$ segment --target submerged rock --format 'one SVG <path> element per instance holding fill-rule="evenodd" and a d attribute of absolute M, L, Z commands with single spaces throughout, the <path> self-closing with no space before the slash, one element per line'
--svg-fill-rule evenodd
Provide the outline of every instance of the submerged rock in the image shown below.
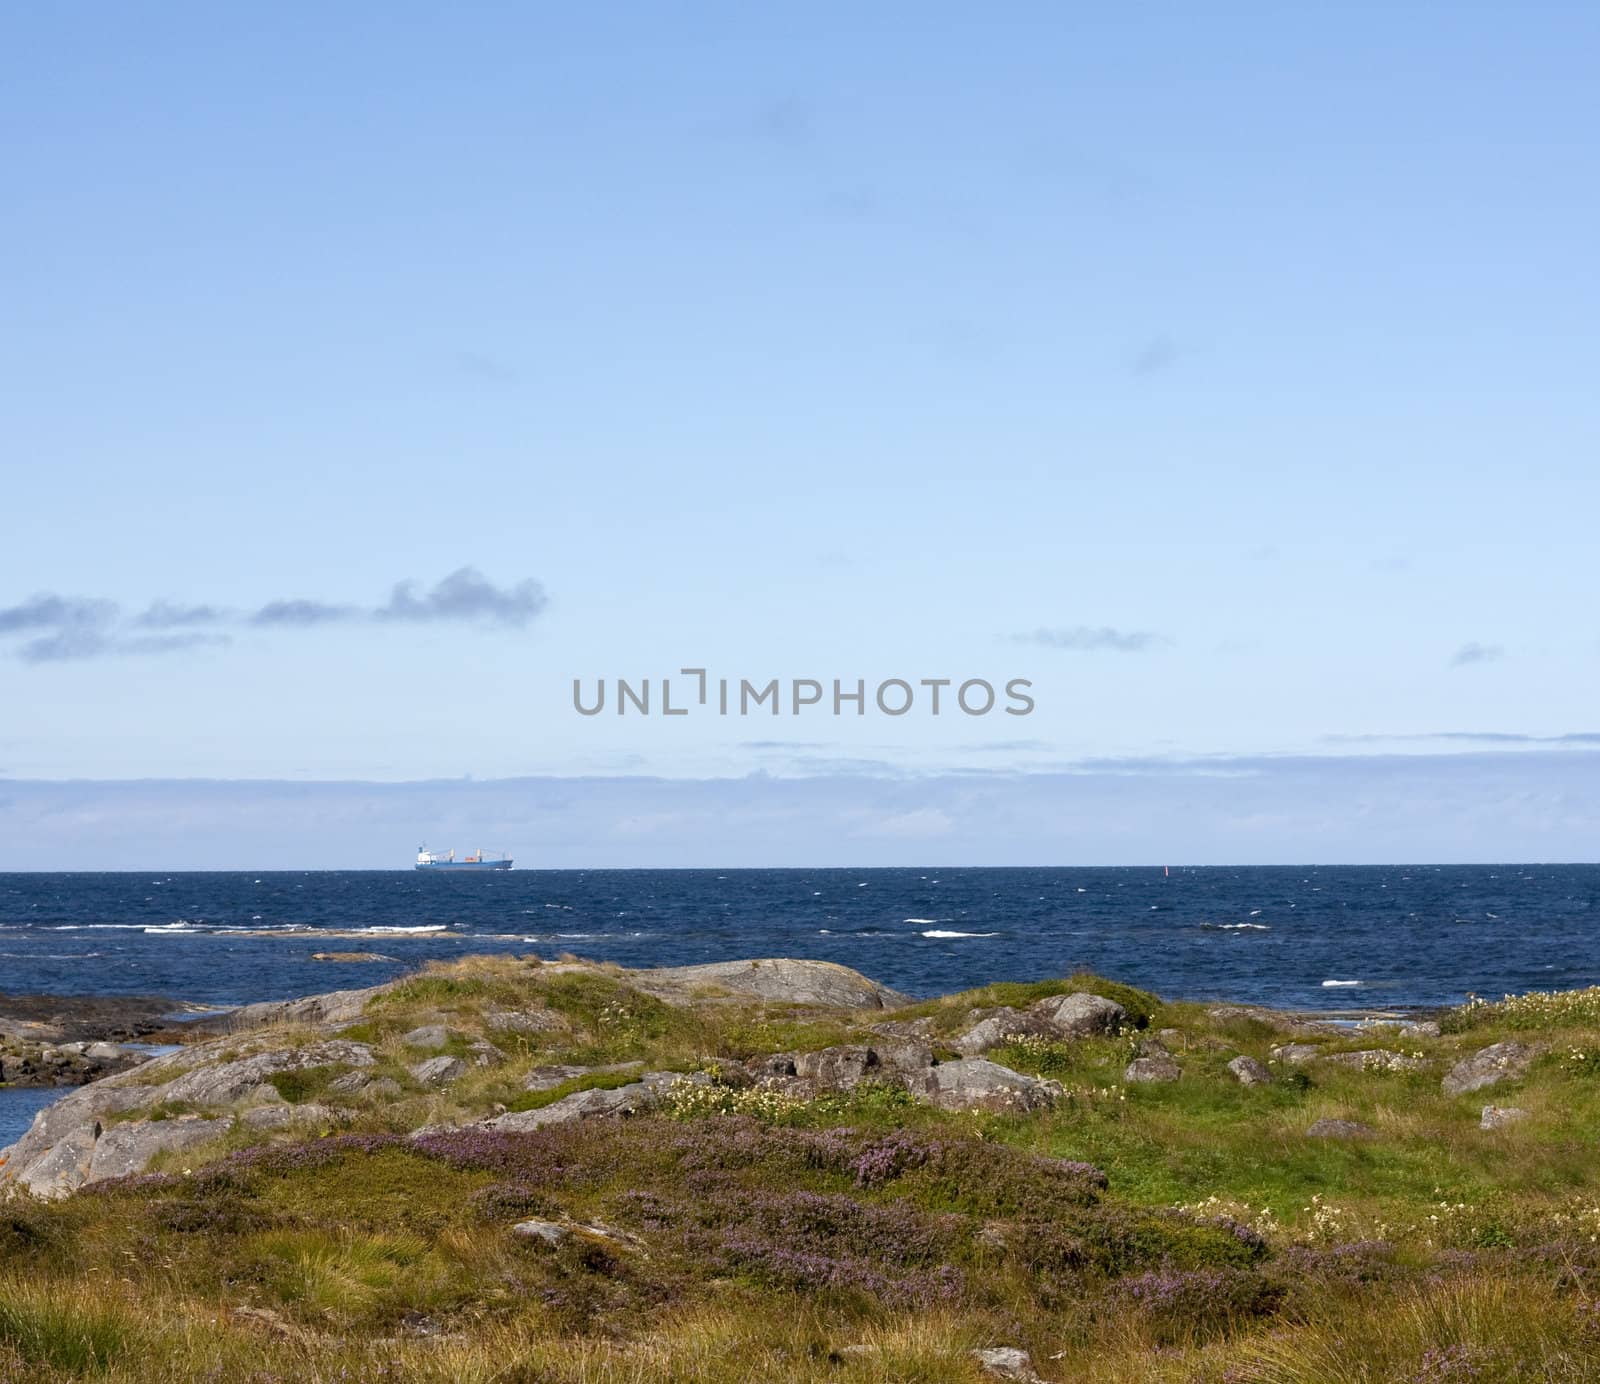
<path fill-rule="evenodd" d="M 1441 1088 L 1445 1095 L 1458 1095 L 1487 1087 L 1508 1079 L 1516 1079 L 1525 1075 L 1534 1055 L 1534 1048 L 1511 1039 L 1487 1047 L 1455 1064 L 1441 1082 Z"/>

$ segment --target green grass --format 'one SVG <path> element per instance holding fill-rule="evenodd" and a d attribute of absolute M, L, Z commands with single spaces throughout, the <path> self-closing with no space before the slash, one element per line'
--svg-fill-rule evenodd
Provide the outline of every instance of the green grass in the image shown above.
<path fill-rule="evenodd" d="M 1444 1036 L 1324 1035 L 1324 1053 L 1381 1048 L 1424 1054 L 1421 1073 L 1276 1066 L 1273 1084 L 1246 1089 L 1225 1068 L 1241 1052 L 1266 1062 L 1287 1033 L 1262 1017 L 1223 1018 L 1092 976 L 990 986 L 884 1014 L 828 1014 L 789 1005 L 725 1002 L 678 1008 L 634 988 L 616 971 L 479 959 L 429 969 L 374 999 L 357 1029 L 402 1094 L 369 1102 L 328 1091 L 342 1065 L 281 1074 L 271 1082 L 288 1101 L 339 1104 L 357 1136 L 543 1107 L 576 1091 L 630 1084 L 643 1069 L 682 1071 L 871 1038 L 870 1023 L 925 1018 L 938 1045 L 980 1009 L 1089 989 L 1126 1006 L 1130 1031 L 1114 1037 L 1009 1043 L 990 1058 L 1062 1083 L 1059 1108 L 1023 1117 L 940 1112 L 887 1084 L 801 1101 L 734 1086 L 695 1088 L 659 1118 L 540 1132 L 527 1162 L 450 1163 L 405 1142 L 350 1143 L 207 1172 L 208 1160 L 270 1137 L 237 1127 L 213 1145 L 159 1160 L 166 1182 L 92 1191 L 55 1204 L 0 1203 L 0 1382 L 41 1381 L 410 1379 L 505 1384 L 794 1379 L 854 1383 L 979 1381 L 971 1346 L 1026 1345 L 1045 1378 L 1107 1384 L 1348 1384 L 1600 1379 L 1600 991 L 1473 1005 L 1443 1017 Z M 929 1219 L 930 1255 L 962 1276 L 959 1297 L 907 1307 L 849 1267 L 901 1233 L 872 1219 L 908 1206 Z M 723 1225 L 736 1211 L 805 1196 L 769 1232 L 776 1247 L 840 1260 L 839 1281 L 790 1283 L 782 1258 L 761 1268 L 728 1253 L 751 1229 Z M 444 1021 L 457 1054 L 485 1035 L 507 1055 L 440 1091 L 417 1085 L 400 1034 Z M 1459 1057 L 1511 1036 L 1540 1050 L 1526 1077 L 1461 1097 L 1444 1096 L 1439 1079 Z M 873 1182 L 817 1152 L 842 1128 L 857 1142 L 908 1135 L 947 1152 Z M 509 1223 L 528 1214 L 620 1227 L 636 1238 L 621 1249 L 581 1232 L 554 1253 L 509 1236 Z M 1173 1028 L 1179 1081 L 1130 1086 L 1122 1076 L 1142 1029 Z M 1101 1167 L 1111 1186 L 1092 1206 L 1060 1201 L 1046 1164 L 1017 1163 L 1011 1150 Z M 643 1065 L 526 1092 L 532 1066 L 626 1062 Z M 1200 1287 L 1151 1305 L 1123 1286 L 1141 1275 L 1190 1272 Z M 490 1011 L 514 1007 L 556 1016 L 547 1030 L 515 1036 L 487 1027 Z M 1307 1126 L 1329 1116 L 1362 1121 L 1375 1137 L 1350 1141 L 1308 1139 Z M 1370 1273 L 1338 1270 L 1339 1256 L 1370 1240 L 1388 1244 Z M 1526 1108 L 1528 1119 L 1496 1132 L 1478 1128 L 1489 1102 Z M 235 1037 L 236 1054 L 299 1033 Z M 842 1215 L 838 1249 L 807 1240 Z"/>

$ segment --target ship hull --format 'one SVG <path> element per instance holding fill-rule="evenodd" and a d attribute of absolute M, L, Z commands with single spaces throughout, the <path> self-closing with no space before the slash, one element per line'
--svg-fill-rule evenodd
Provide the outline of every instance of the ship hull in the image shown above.
<path fill-rule="evenodd" d="M 418 862 L 414 868 L 420 871 L 454 871 L 509 870 L 514 862 L 510 859 L 487 861 L 460 861 Z"/>

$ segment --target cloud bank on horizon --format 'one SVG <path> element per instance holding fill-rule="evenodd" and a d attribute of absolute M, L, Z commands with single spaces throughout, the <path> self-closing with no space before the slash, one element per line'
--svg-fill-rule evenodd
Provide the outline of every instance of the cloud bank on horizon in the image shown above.
<path fill-rule="evenodd" d="M 227 869 L 406 868 L 418 840 L 505 850 L 523 867 L 569 868 L 822 866 L 1455 863 L 1593 860 L 1600 835 L 1600 751 L 1537 749 L 1514 753 L 1492 752 L 1095 761 L 1054 772 L 903 774 L 838 771 L 788 778 L 761 773 L 722 779 L 544 777 L 397 783 L 229 781 L 0 782 L 0 869 Z"/>
<path fill-rule="evenodd" d="M 396 582 L 385 602 L 374 607 L 304 598 L 276 598 L 246 612 L 208 604 L 183 605 L 159 599 L 137 613 L 127 613 L 117 600 L 42 593 L 0 610 L 0 637 L 23 636 L 13 655 L 25 663 L 46 663 L 114 656 L 166 654 L 231 643 L 229 628 L 302 628 L 343 623 L 422 623 L 455 622 L 489 628 L 523 629 L 547 608 L 549 598 L 540 583 L 530 578 L 506 587 L 497 587 L 474 568 L 465 565 L 422 592 L 414 580 Z"/>

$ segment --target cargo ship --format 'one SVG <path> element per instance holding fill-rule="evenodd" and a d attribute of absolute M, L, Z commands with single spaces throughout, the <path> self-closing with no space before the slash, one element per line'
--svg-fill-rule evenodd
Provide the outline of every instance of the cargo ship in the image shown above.
<path fill-rule="evenodd" d="M 453 849 L 448 852 L 430 852 L 425 845 L 419 847 L 415 865 L 416 870 L 510 870 L 514 861 L 509 857 L 488 857 L 481 849 L 458 860 Z"/>

